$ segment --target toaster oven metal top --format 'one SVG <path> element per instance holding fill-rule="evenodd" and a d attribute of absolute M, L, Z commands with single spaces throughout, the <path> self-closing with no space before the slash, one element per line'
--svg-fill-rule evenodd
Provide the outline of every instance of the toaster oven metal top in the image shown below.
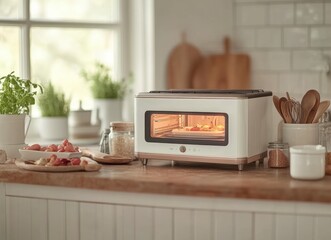
<path fill-rule="evenodd" d="M 240 99 L 247 98 L 255 98 L 269 96 L 273 95 L 271 91 L 265 91 L 260 89 L 240 90 L 225 90 L 211 89 L 213 90 L 207 89 L 173 89 L 169 90 L 155 90 L 148 92 L 144 92 L 140 93 L 135 97 L 142 98 L 146 98 L 144 97 L 151 98 L 242 98 Z"/>

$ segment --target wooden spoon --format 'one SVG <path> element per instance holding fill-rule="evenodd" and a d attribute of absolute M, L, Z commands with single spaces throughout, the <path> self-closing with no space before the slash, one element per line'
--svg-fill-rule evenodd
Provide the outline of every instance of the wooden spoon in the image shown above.
<path fill-rule="evenodd" d="M 316 90 L 310 90 L 306 92 L 306 93 L 303 97 L 301 103 L 301 116 L 300 123 L 307 123 L 307 120 L 309 115 L 311 111 L 314 107 L 316 103 L 316 96 L 314 92 Z"/>
<path fill-rule="evenodd" d="M 275 107 L 280 115 L 284 121 L 285 123 L 285 118 L 284 118 L 280 108 L 279 100 L 280 101 L 279 97 L 275 95 L 273 95 L 273 102 Z"/>
<path fill-rule="evenodd" d="M 328 100 L 324 100 L 326 101 L 323 101 L 320 103 L 315 116 L 312 122 L 313 123 L 317 123 L 322 115 L 328 108 L 330 105 L 330 101 Z"/>
<path fill-rule="evenodd" d="M 320 95 L 318 91 L 314 90 L 310 90 L 315 96 L 316 101 L 314 106 L 311 110 L 307 118 L 307 123 L 312 123 L 313 121 L 320 104 Z"/>
<path fill-rule="evenodd" d="M 279 100 L 279 108 L 282 114 L 282 115 L 284 122 L 286 122 L 286 118 L 285 117 L 281 106 L 283 106 L 281 105 L 287 101 L 288 100 L 284 97 L 281 97 Z"/>

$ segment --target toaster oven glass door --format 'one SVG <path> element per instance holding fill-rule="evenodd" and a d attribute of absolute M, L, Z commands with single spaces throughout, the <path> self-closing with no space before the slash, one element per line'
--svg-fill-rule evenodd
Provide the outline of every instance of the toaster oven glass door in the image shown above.
<path fill-rule="evenodd" d="M 225 113 L 203 112 L 184 112 L 162 111 L 147 111 L 145 114 L 145 140 L 148 142 L 175 143 L 186 144 L 211 145 L 219 145 L 224 146 L 228 145 L 228 115 Z"/>

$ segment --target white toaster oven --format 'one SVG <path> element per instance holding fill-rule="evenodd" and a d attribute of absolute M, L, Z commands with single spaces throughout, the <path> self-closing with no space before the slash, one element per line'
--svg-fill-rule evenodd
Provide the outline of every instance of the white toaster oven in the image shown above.
<path fill-rule="evenodd" d="M 148 159 L 154 159 L 197 162 L 202 162 L 238 165 L 239 170 L 243 169 L 244 164 L 260 160 L 266 156 L 267 146 L 269 139 L 268 129 L 271 118 L 271 101 L 272 92 L 260 90 L 170 90 L 166 91 L 155 91 L 140 93 L 135 97 L 135 153 L 137 158 L 142 160 L 143 164 L 147 164 Z"/>

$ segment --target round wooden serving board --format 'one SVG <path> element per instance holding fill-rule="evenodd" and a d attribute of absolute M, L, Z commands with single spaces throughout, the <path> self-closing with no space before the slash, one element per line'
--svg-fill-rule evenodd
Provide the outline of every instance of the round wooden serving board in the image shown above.
<path fill-rule="evenodd" d="M 21 160 L 17 160 L 15 161 L 15 165 L 19 168 L 32 171 L 47 172 L 66 172 L 85 171 L 98 171 L 101 169 L 102 165 L 99 164 L 91 159 L 85 158 L 83 157 L 80 159 L 85 160 L 89 163 L 88 164 L 84 166 L 77 165 L 71 166 L 44 166 L 31 164 L 25 163 L 28 161 Z"/>
<path fill-rule="evenodd" d="M 191 82 L 192 76 L 193 71 L 201 57 L 202 57 L 200 51 L 195 47 L 191 44 L 186 41 L 185 32 L 182 35 L 182 42 L 175 47 L 171 52 L 168 59 L 167 66 L 167 84 L 169 89 L 183 89 L 192 88 Z"/>

